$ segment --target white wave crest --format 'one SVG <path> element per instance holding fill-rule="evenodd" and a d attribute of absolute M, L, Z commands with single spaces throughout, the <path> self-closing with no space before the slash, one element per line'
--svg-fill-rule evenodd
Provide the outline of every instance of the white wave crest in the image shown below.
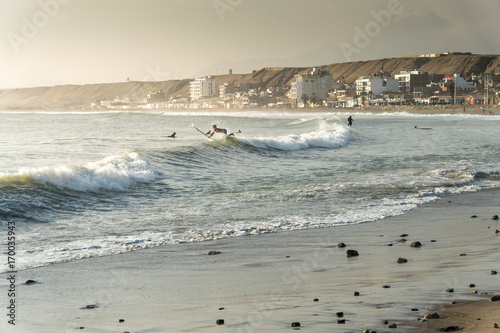
<path fill-rule="evenodd" d="M 149 182 L 155 179 L 156 174 L 152 167 L 136 153 L 125 153 L 107 157 L 99 161 L 88 163 L 83 166 L 63 166 L 55 167 L 25 168 L 20 170 L 15 176 L 22 178 L 28 177 L 39 183 L 53 185 L 60 189 L 67 189 L 84 192 L 92 192 L 101 190 L 124 191 L 133 184 Z"/>
<path fill-rule="evenodd" d="M 298 135 L 289 135 L 277 137 L 240 138 L 240 141 L 258 148 L 263 148 L 276 149 L 286 151 L 293 151 L 311 148 L 339 148 L 347 145 L 352 138 L 352 135 L 350 131 L 341 125 L 334 125 L 333 127 L 325 126 L 320 126 L 320 129 L 311 132 Z"/>

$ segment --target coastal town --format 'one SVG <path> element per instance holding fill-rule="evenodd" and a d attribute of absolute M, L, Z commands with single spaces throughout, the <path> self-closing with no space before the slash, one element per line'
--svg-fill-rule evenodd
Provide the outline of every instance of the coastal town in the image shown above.
<path fill-rule="evenodd" d="M 500 72 L 488 73 L 471 73 L 467 79 L 459 73 L 448 75 L 409 68 L 393 75 L 382 68 L 374 72 L 368 72 L 354 80 L 335 80 L 333 75 L 325 69 L 313 68 L 310 72 L 295 74 L 292 79 L 284 84 L 272 86 L 257 82 L 221 82 L 217 84 L 216 76 L 206 76 L 190 80 L 188 93 L 171 95 L 163 91 L 150 91 L 141 99 L 134 100 L 129 97 L 117 96 L 112 99 L 94 99 L 90 104 L 90 109 L 210 109 L 281 108 L 352 108 L 370 106 L 405 105 L 499 105 L 500 81 Z M 281 72 L 283 67 L 267 67 L 253 71 L 252 75 L 256 76 L 263 72 Z M 447 57 L 448 53 L 413 56 L 421 58 L 432 58 Z"/>

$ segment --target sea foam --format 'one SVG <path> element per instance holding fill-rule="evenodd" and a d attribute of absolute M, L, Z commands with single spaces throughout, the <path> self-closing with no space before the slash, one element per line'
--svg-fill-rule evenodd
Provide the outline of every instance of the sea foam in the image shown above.
<path fill-rule="evenodd" d="M 123 191 L 137 183 L 143 183 L 153 181 L 156 176 L 156 172 L 145 160 L 141 159 L 137 153 L 133 152 L 110 156 L 96 162 L 91 162 L 81 166 L 66 165 L 55 167 L 23 168 L 16 173 L 5 174 L 0 174 L 0 178 L 5 180 L 27 182 L 35 182 L 41 184 L 54 186 L 60 189 L 71 190 L 83 192 L 92 192 L 104 190 L 117 191 Z"/>
<path fill-rule="evenodd" d="M 350 131 L 342 125 L 336 124 L 332 126 L 325 125 L 311 132 L 301 134 L 297 134 L 275 137 L 240 138 L 240 141 L 258 148 L 264 148 L 281 150 L 286 151 L 293 151 L 311 148 L 337 148 L 346 146 L 353 137 Z"/>

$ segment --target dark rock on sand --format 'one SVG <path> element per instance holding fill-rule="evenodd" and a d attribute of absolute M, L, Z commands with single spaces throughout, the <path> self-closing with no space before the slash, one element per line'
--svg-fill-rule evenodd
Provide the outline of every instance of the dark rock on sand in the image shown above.
<path fill-rule="evenodd" d="M 500 301 L 500 295 L 496 295 L 492 297 L 490 299 L 491 302 Z"/>
<path fill-rule="evenodd" d="M 346 251 L 347 257 L 358 256 L 359 254 L 357 250 L 348 250 Z"/>
<path fill-rule="evenodd" d="M 407 263 L 409 261 L 405 258 L 400 257 L 400 258 L 397 259 L 397 263 L 399 264 L 403 263 Z"/>
<path fill-rule="evenodd" d="M 421 242 L 417 241 L 416 241 L 412 243 L 411 244 L 410 246 L 414 248 L 418 248 L 422 247 L 422 246 Z"/>
<path fill-rule="evenodd" d="M 387 320 L 383 320 L 382 323 L 383 325 L 387 325 L 389 322 Z"/>
<path fill-rule="evenodd" d="M 455 292 L 454 291 L 454 288 L 448 288 L 447 287 L 446 292 L 451 293 Z"/>
<path fill-rule="evenodd" d="M 224 307 L 220 307 L 219 310 L 224 310 L 225 308 Z"/>
<path fill-rule="evenodd" d="M 476 285 L 472 283 L 468 286 L 471 288 L 474 288 L 475 286 Z"/>
<path fill-rule="evenodd" d="M 390 325 L 389 324 L 388 328 L 397 328 L 397 324 L 395 323 L 394 323 Z"/>
<path fill-rule="evenodd" d="M 340 319 L 336 322 L 339 324 L 345 324 L 346 320 L 344 319 Z"/>
<path fill-rule="evenodd" d="M 499 327 L 497 323 L 495 323 L 494 326 L 494 328 L 498 329 Z"/>
<path fill-rule="evenodd" d="M 342 318 L 344 316 L 344 312 L 337 312 L 336 314 L 338 318 Z"/>
<path fill-rule="evenodd" d="M 499 220 L 499 216 L 498 215 L 494 215 L 492 218 L 492 220 Z"/>
<path fill-rule="evenodd" d="M 340 242 L 340 244 L 339 242 L 337 246 L 340 248 L 342 248 L 346 247 L 346 244 L 342 242 Z"/>
<path fill-rule="evenodd" d="M 119 319 L 119 323 L 122 323 L 126 321 L 123 319 Z"/>
<path fill-rule="evenodd" d="M 88 305 L 82 308 L 83 309 L 93 309 L 98 308 L 98 305 L 96 304 L 92 304 Z"/>
<path fill-rule="evenodd" d="M 407 237 L 410 235 L 406 234 L 401 234 L 400 237 Z"/>
<path fill-rule="evenodd" d="M 444 328 L 440 328 L 435 331 L 442 332 L 448 332 L 459 331 L 463 329 L 457 326 L 451 326 Z"/>
<path fill-rule="evenodd" d="M 217 255 L 222 253 L 218 251 L 217 251 L 211 251 L 207 254 L 210 255 Z"/>
<path fill-rule="evenodd" d="M 420 310 L 416 308 L 412 308 L 411 311 L 415 311 L 413 312 L 418 311 Z"/>
<path fill-rule="evenodd" d="M 400 243 L 405 243 L 406 241 L 406 239 L 405 238 L 401 238 L 401 239 L 397 241 Z"/>
<path fill-rule="evenodd" d="M 25 283 L 25 285 L 28 285 L 37 284 L 38 282 L 34 280 L 27 280 Z"/>
<path fill-rule="evenodd" d="M 439 319 L 440 317 L 438 313 L 436 311 L 435 313 L 429 314 L 424 315 L 424 319 L 426 320 L 433 319 Z"/>
<path fill-rule="evenodd" d="M 436 240 L 432 240 L 429 242 L 438 242 Z"/>
<path fill-rule="evenodd" d="M 497 273 L 497 271 L 496 270 L 492 270 L 491 273 L 491 275 L 496 275 Z"/>
<path fill-rule="evenodd" d="M 475 215 L 472 215 L 471 218 L 477 218 L 479 216 Z"/>
<path fill-rule="evenodd" d="M 360 293 L 357 291 L 355 291 L 354 294 L 354 296 L 360 296 Z"/>
<path fill-rule="evenodd" d="M 320 300 L 317 298 L 316 298 L 312 301 L 317 302 Z"/>
<path fill-rule="evenodd" d="M 383 285 L 382 287 L 386 289 L 391 287 L 388 285 Z"/>
<path fill-rule="evenodd" d="M 291 325 L 291 327 L 300 327 L 301 326 L 300 322 L 292 322 Z"/>
<path fill-rule="evenodd" d="M 216 322 L 217 325 L 224 325 L 225 321 L 224 323 L 224 319 L 218 319 Z"/>

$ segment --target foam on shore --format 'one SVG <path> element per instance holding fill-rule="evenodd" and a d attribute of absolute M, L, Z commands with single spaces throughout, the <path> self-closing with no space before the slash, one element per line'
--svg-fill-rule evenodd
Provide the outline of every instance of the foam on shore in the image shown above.
<path fill-rule="evenodd" d="M 9 326 L 6 319 L 0 321 L 0 331 L 5 332 L 31 331 L 70 332 L 80 328 L 93 332 L 127 331 L 134 332 L 182 332 L 189 331 L 222 332 L 290 332 L 292 322 L 300 322 L 302 330 L 316 332 L 361 332 L 366 329 L 382 332 L 388 329 L 383 320 L 398 326 L 393 332 L 411 332 L 425 329 L 417 319 L 438 306 L 452 301 L 481 300 L 498 292 L 500 275 L 491 275 L 491 270 L 500 270 L 499 234 L 494 233 L 500 224 L 491 217 L 500 213 L 500 190 L 494 189 L 446 196 L 441 200 L 425 204 L 405 214 L 371 223 L 231 238 L 205 242 L 169 245 L 119 255 L 81 260 L 17 272 L 17 314 L 16 327 Z M 346 249 L 356 249 L 360 256 L 347 258 Z M 489 295 L 471 294 L 470 283 L 476 284 L 474 289 Z M 7 283 L 6 274 L 1 274 L 0 286 L 5 289 Z M 343 312 L 345 323 L 338 323 L 337 312 Z M 409 245 L 418 240 L 424 245 L 416 249 Z M 37 280 L 37 284 L 23 285 L 27 279 Z M 405 257 L 409 262 L 397 264 L 398 257 Z M 210 250 L 220 251 L 219 255 L 207 255 Z M 217 319 L 224 319 L 224 325 L 216 325 Z M 336 247 L 339 242 L 345 242 L 346 248 Z M 90 310 L 86 305 L 97 305 Z"/>

